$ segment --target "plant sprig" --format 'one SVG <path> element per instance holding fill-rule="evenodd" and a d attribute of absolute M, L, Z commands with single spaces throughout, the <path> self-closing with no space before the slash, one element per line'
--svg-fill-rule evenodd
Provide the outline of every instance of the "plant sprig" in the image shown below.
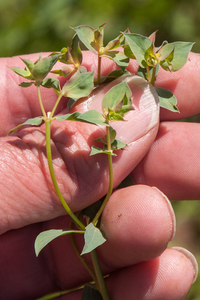
<path fill-rule="evenodd" d="M 134 109 L 131 98 L 132 94 L 124 75 L 128 73 L 126 69 L 131 59 L 136 59 L 139 65 L 138 74 L 154 86 L 160 67 L 167 71 L 174 72 L 181 69 L 186 62 L 193 43 L 181 42 L 169 43 L 164 41 L 160 47 L 155 47 L 156 32 L 147 37 L 127 31 L 119 34 L 119 36 L 104 45 L 104 33 L 107 22 L 99 26 L 96 30 L 90 26 L 78 26 L 74 28 L 75 34 L 72 39 L 71 46 L 62 48 L 60 52 L 55 52 L 44 58 L 40 55 L 37 61 L 33 62 L 26 59 L 22 59 L 25 65 L 24 69 L 13 67 L 11 69 L 20 76 L 27 79 L 19 85 L 24 88 L 34 85 L 37 87 L 38 97 L 42 115 L 27 120 L 23 123 L 10 130 L 9 134 L 23 126 L 39 126 L 43 121 L 46 126 L 46 148 L 48 165 L 53 185 L 58 196 L 64 208 L 77 227 L 77 229 L 53 229 L 40 233 L 36 239 L 35 244 L 35 250 L 37 257 L 41 250 L 53 240 L 63 235 L 70 234 L 73 248 L 89 272 L 96 284 L 104 300 L 110 299 L 100 267 L 96 251 L 96 248 L 101 245 L 106 241 L 102 233 L 99 228 L 99 222 L 103 211 L 113 191 L 113 174 L 112 157 L 117 155 L 116 151 L 128 145 L 116 139 L 117 132 L 111 127 L 111 122 L 116 121 L 124 121 L 124 117 L 129 111 Z M 61 192 L 55 176 L 51 152 L 51 124 L 53 120 L 62 121 L 71 121 L 82 122 L 90 124 L 105 126 L 106 132 L 104 138 L 100 137 L 94 141 L 103 145 L 103 147 L 92 146 L 90 155 L 102 154 L 108 156 L 109 181 L 107 194 L 100 205 L 92 205 L 92 209 L 87 209 L 86 224 L 84 221 L 85 209 L 78 215 L 72 212 Z M 80 100 L 88 97 L 98 85 L 115 79 L 121 76 L 121 82 L 114 85 L 105 95 L 102 100 L 102 111 L 91 110 L 83 113 L 77 111 L 69 114 L 56 116 L 56 110 L 62 97 L 67 97 L 70 103 L 69 109 Z M 155 89 L 158 95 L 160 102 L 160 106 L 175 112 L 178 111 L 176 98 L 171 91 L 156 86 Z M 89 72 L 82 65 L 83 56 L 80 46 L 81 41 L 85 47 L 97 56 L 97 78 L 94 78 L 94 71 Z M 47 88 L 52 88 L 57 95 L 57 99 L 51 112 L 46 112 L 41 95 L 40 87 Z M 105 77 L 101 77 L 101 69 L 102 57 L 106 57 L 114 61 L 120 69 L 111 73 Z M 71 234 L 84 234 L 85 243 L 81 252 L 79 254 Z M 87 253 L 91 253 L 94 269 L 94 274 L 84 261 L 81 256 Z M 48 75 L 51 74 L 70 77 L 61 89 L 59 79 Z M 53 69 L 58 61 L 62 63 L 62 67 L 57 70 Z M 51 295 L 46 297 L 39 299 L 51 299 Z M 84 296 L 88 293 L 85 288 Z M 61 295 L 59 292 L 53 296 Z"/>

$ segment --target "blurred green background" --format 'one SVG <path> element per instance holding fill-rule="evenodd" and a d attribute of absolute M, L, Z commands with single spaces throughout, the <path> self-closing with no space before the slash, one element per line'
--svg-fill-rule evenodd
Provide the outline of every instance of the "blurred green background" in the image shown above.
<path fill-rule="evenodd" d="M 99 1 L 89 0 L 15 0 L 0 0 L 0 56 L 9 56 L 34 52 L 50 51 L 59 50 L 64 46 L 68 45 L 74 31 L 68 27 L 70 26 L 74 27 L 81 24 L 88 25 L 95 27 L 109 20 L 106 29 L 106 40 L 114 38 L 122 31 L 129 27 L 131 32 L 139 33 L 148 36 L 154 31 L 158 29 L 158 46 L 164 40 L 171 42 L 177 40 L 196 42 L 194 47 L 194 51 L 200 51 L 200 41 L 199 30 L 200 20 L 199 16 L 200 8 L 200 0 L 159 0 L 103 0 Z"/>
<path fill-rule="evenodd" d="M 90 25 L 95 28 L 108 20 L 109 21 L 106 27 L 105 42 L 118 36 L 119 32 L 129 28 L 131 32 L 139 33 L 147 36 L 158 29 L 157 38 L 157 47 L 165 40 L 169 42 L 178 41 L 187 41 L 196 42 L 192 50 L 200 53 L 200 36 L 199 32 L 200 22 L 200 0 L 135 0 L 42 0 L 0 0 L 0 56 L 10 56 L 30 53 L 34 52 L 53 51 L 59 50 L 69 44 L 74 32 L 70 27 L 74 27 L 80 25 Z M 171 245 L 183 246 L 195 254 L 200 263 L 200 205 L 199 201 L 185 201 L 172 203 L 177 214 L 177 232 L 175 240 Z M 192 288 L 186 299 L 189 300 L 200 300 L 200 279 L 198 279 Z"/>

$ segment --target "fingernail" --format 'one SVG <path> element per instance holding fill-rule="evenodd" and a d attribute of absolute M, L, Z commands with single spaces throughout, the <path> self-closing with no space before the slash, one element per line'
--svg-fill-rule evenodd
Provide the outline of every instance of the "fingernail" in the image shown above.
<path fill-rule="evenodd" d="M 110 125 L 116 130 L 117 134 L 116 138 L 128 144 L 140 138 L 150 131 L 154 127 L 158 124 L 159 120 L 159 103 L 158 96 L 153 86 L 141 77 L 137 76 L 128 75 L 124 75 L 110 83 L 100 90 L 99 93 L 89 98 L 86 102 L 84 108 L 87 110 L 96 109 L 102 112 L 101 106 L 101 102 L 104 96 L 109 89 L 115 85 L 119 83 L 125 79 L 132 92 L 132 99 L 134 110 L 128 112 L 124 117 L 125 121 L 111 122 L 110 121 Z"/>
<path fill-rule="evenodd" d="M 184 248 L 180 247 L 172 247 L 170 248 L 180 252 L 184 255 L 186 256 L 190 263 L 192 267 L 193 271 L 193 280 L 192 284 L 193 283 L 196 281 L 198 274 L 198 264 L 196 259 L 194 255 L 189 251 Z"/>
<path fill-rule="evenodd" d="M 176 219 L 174 211 L 171 203 L 165 194 L 156 187 L 151 187 L 155 189 L 162 195 L 166 202 L 168 206 L 169 211 L 171 216 L 172 222 L 171 226 L 172 228 L 172 233 L 171 237 L 169 241 L 172 241 L 174 239 L 176 232 Z"/>

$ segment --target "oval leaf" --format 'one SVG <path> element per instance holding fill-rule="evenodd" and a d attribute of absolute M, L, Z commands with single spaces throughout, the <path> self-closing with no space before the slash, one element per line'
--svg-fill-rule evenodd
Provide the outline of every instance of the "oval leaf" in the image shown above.
<path fill-rule="evenodd" d="M 14 128 L 9 131 L 9 135 L 10 134 L 16 130 L 17 129 L 21 127 L 21 126 L 28 125 L 37 126 L 41 124 L 43 120 L 43 117 L 41 116 L 39 117 L 31 118 L 25 121 L 24 123 L 20 124 Z"/>
<path fill-rule="evenodd" d="M 60 83 L 58 79 L 57 78 L 53 78 L 49 77 L 45 79 L 44 79 L 41 84 L 42 86 L 48 88 L 52 88 L 57 91 L 60 91 Z"/>
<path fill-rule="evenodd" d="M 98 228 L 93 225 L 93 223 L 90 223 L 86 228 L 85 235 L 84 233 L 85 244 L 81 254 L 82 255 L 90 252 L 99 246 L 103 244 L 106 240 L 103 236 L 101 232 Z"/>
<path fill-rule="evenodd" d="M 78 118 L 81 114 L 80 112 L 73 112 L 75 113 L 70 113 L 63 115 L 54 117 L 54 119 L 56 119 L 58 121 L 63 121 L 67 120 L 72 121 L 79 121 Z"/>
<path fill-rule="evenodd" d="M 94 82 L 93 84 L 94 78 L 94 72 L 87 72 L 85 73 L 77 73 L 73 75 L 70 79 L 64 86 L 62 90 L 62 95 L 73 99 L 79 99 L 79 98 L 88 96 L 92 90 L 94 86 Z"/>
<path fill-rule="evenodd" d="M 118 66 L 119 66 L 124 72 L 127 67 L 129 63 L 129 59 L 123 52 L 117 51 L 106 51 L 102 56 L 106 57 L 114 61 L 117 65 Z"/>
<path fill-rule="evenodd" d="M 109 155 L 107 154 L 114 156 L 118 156 L 111 150 L 105 150 L 95 146 L 92 146 L 91 149 L 90 156 L 98 154 L 105 154 Z"/>
<path fill-rule="evenodd" d="M 194 43 L 188 42 L 175 42 L 173 43 L 169 43 L 163 46 L 159 51 L 159 52 L 161 56 L 162 57 L 166 55 L 170 55 L 168 54 L 173 52 L 173 58 L 171 62 L 172 68 L 169 69 L 172 71 L 176 71 L 182 68 L 186 62 L 188 57 L 188 55 L 191 50 Z M 161 66 L 163 67 L 162 63 Z"/>
<path fill-rule="evenodd" d="M 73 28 L 76 32 L 78 36 L 81 41 L 86 47 L 89 50 L 96 54 L 98 53 L 92 45 L 94 41 L 94 33 L 95 29 L 90 26 L 81 25 Z"/>
<path fill-rule="evenodd" d="M 34 66 L 32 70 L 32 75 L 37 82 L 41 82 L 48 74 L 51 70 L 58 60 L 58 58 L 62 55 L 58 54 L 55 54 L 57 55 L 51 55 L 45 58 L 38 61 Z"/>
<path fill-rule="evenodd" d="M 48 230 L 40 233 L 36 238 L 34 246 L 35 250 L 36 256 L 38 256 L 41 250 L 48 244 L 53 240 L 58 237 L 68 234 L 73 233 L 84 233 L 84 231 L 77 230 L 65 229 L 51 229 L 53 230 Z"/>
<path fill-rule="evenodd" d="M 145 67 L 145 54 L 147 50 L 148 49 L 149 49 L 152 44 L 152 42 L 149 38 L 138 34 L 126 33 L 124 35 L 129 46 L 130 47 L 129 52 L 130 54 L 130 48 L 133 54 L 136 58 L 138 62 L 141 67 Z"/>
<path fill-rule="evenodd" d="M 115 110 L 115 109 L 120 102 L 124 99 L 125 95 L 130 99 L 131 95 L 131 92 L 129 87 L 125 81 L 122 82 L 112 87 L 105 95 L 102 101 L 102 110 L 106 109 L 106 110 L 110 109 L 111 110 Z"/>
<path fill-rule="evenodd" d="M 31 73 L 27 70 L 22 69 L 17 67 L 8 67 L 15 72 L 17 74 L 22 77 L 27 79 L 31 79 L 32 77 L 31 78 Z"/>
<path fill-rule="evenodd" d="M 179 111 L 176 105 L 177 104 L 177 100 L 176 98 L 171 91 L 168 90 L 160 87 L 155 87 L 156 90 L 159 97 L 160 106 L 171 111 L 175 112 L 179 112 Z"/>
<path fill-rule="evenodd" d="M 108 126 L 108 125 L 105 121 L 105 119 L 102 114 L 98 111 L 94 110 L 89 110 L 91 111 L 88 111 L 82 114 L 81 113 L 79 117 L 78 115 L 78 120 L 89 123 L 96 125 L 101 125 Z"/>

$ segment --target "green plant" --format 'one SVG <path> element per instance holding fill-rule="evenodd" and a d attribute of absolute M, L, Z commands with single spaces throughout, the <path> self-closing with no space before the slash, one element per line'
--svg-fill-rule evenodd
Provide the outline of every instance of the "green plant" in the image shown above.
<path fill-rule="evenodd" d="M 52 229 L 39 234 L 35 242 L 35 251 L 37 256 L 46 245 L 58 237 L 68 234 L 73 248 L 91 276 L 91 282 L 95 284 L 96 289 L 86 284 L 83 290 L 83 299 L 87 298 L 88 291 L 93 290 L 95 300 L 99 292 L 104 300 L 110 299 L 98 259 L 96 248 L 106 241 L 99 227 L 101 215 L 113 191 L 113 174 L 112 157 L 117 155 L 116 151 L 129 146 L 116 138 L 116 130 L 112 127 L 113 122 L 124 121 L 127 113 L 134 109 L 131 98 L 132 94 L 129 84 L 135 78 L 126 70 L 130 59 L 136 59 L 139 65 L 138 74 L 144 82 L 148 81 L 151 85 L 155 84 L 159 68 L 172 72 L 179 70 L 186 62 L 193 43 L 180 42 L 170 43 L 164 42 L 159 48 L 155 47 L 156 31 L 149 37 L 131 33 L 127 31 L 121 34 L 105 46 L 103 41 L 106 22 L 95 29 L 89 26 L 79 26 L 74 28 L 75 34 L 70 47 L 63 48 L 60 52 L 55 52 L 44 58 L 40 56 L 35 63 L 26 59 L 22 59 L 25 65 L 25 69 L 13 67 L 12 70 L 27 80 L 19 85 L 26 88 L 32 85 L 36 86 L 42 115 L 28 120 L 11 130 L 10 133 L 24 125 L 31 125 L 38 126 L 44 122 L 46 134 L 46 152 L 51 179 L 58 197 L 72 221 L 69 229 Z M 106 154 L 108 158 L 109 176 L 108 190 L 104 200 L 99 201 L 80 212 L 73 213 L 61 193 L 53 168 L 51 143 L 51 124 L 54 120 L 61 121 L 71 121 L 82 122 L 105 127 L 106 132 L 104 136 L 93 141 L 104 146 L 102 147 L 92 146 L 90 155 Z M 56 109 L 62 97 L 67 97 L 70 111 L 79 101 L 89 97 L 99 85 L 105 85 L 111 81 L 112 85 L 103 98 L 101 107 L 102 111 L 92 110 L 82 113 L 77 111 L 57 116 L 55 114 Z M 177 101 L 173 94 L 169 91 L 160 87 L 155 87 L 161 106 L 174 112 L 178 112 Z M 94 72 L 88 72 L 82 65 L 82 52 L 80 46 L 81 41 L 87 49 L 97 55 L 97 77 L 94 76 Z M 52 111 L 46 112 L 44 108 L 40 87 L 52 88 L 58 96 Z M 101 63 L 102 57 L 106 57 L 114 61 L 119 69 L 106 76 L 101 76 Z M 85 244 L 80 254 L 73 239 L 73 234 L 84 234 Z M 62 88 L 58 79 L 54 77 L 47 77 L 50 73 L 69 78 Z M 92 270 L 82 256 L 90 252 L 94 270 Z M 69 291 L 63 291 L 58 293 L 45 296 L 41 299 L 52 299 Z M 63 67 L 57 70 L 52 70 L 58 61 L 62 63 Z M 76 223 L 76 229 L 73 228 Z"/>

